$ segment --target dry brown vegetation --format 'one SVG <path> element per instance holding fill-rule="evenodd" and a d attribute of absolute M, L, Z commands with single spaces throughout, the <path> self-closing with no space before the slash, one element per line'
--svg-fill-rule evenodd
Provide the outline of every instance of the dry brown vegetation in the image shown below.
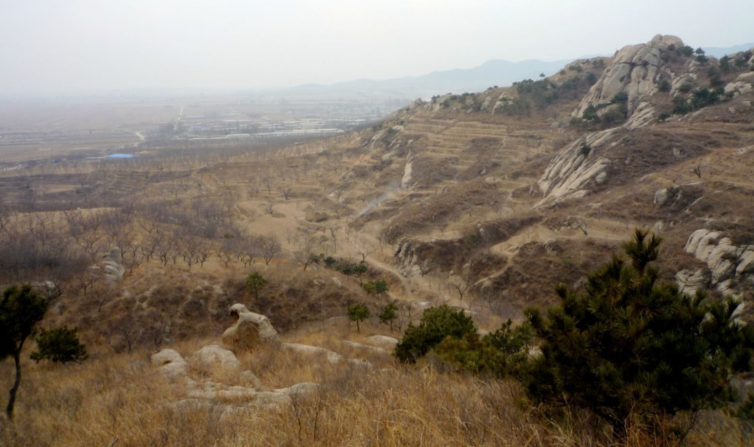
<path fill-rule="evenodd" d="M 116 438 L 124 445 L 617 445 L 594 417 L 574 409 L 551 413 L 529 406 L 518 384 L 451 373 L 432 361 L 415 368 L 396 367 L 389 359 L 371 359 L 377 368 L 366 374 L 343 368 L 328 370 L 295 358 L 262 353 L 240 359 L 268 385 L 278 387 L 311 380 L 323 384 L 317 396 L 274 412 L 244 411 L 227 416 L 212 408 L 176 409 L 166 404 L 178 398 L 181 391 L 163 382 L 146 360 L 152 352 L 168 345 L 187 355 L 230 325 L 227 307 L 237 302 L 267 316 L 288 341 L 312 344 L 345 353 L 342 340 L 360 340 L 342 324 L 348 304 L 366 303 L 373 314 L 366 333 L 388 333 L 375 316 L 390 299 L 400 303 L 396 336 L 429 305 L 446 303 L 469 312 L 483 331 L 495 331 L 505 318 L 520 318 L 523 306 L 552 304 L 557 298 L 552 289 L 559 281 L 578 289 L 585 274 L 609 258 L 635 227 L 650 228 L 664 236 L 662 276 L 670 280 L 679 269 L 695 269 L 704 265 L 682 249 L 689 235 L 698 228 L 718 229 L 738 245 L 754 245 L 754 185 L 750 174 L 754 168 L 754 108 L 745 109 L 742 98 L 704 109 L 690 117 L 621 133 L 609 155 L 611 163 L 605 183 L 591 187 L 588 195 L 546 208 L 535 208 L 542 195 L 536 183 L 554 155 L 591 128 L 569 124 L 571 112 L 589 88 L 585 73 L 601 74 L 603 65 L 580 60 L 581 71 L 568 69 L 550 79 L 560 85 L 559 97 L 546 107 L 531 106 L 531 113 L 516 115 L 494 107 L 499 97 L 517 98 L 516 88 L 491 89 L 483 93 L 416 104 L 395 113 L 381 125 L 329 140 L 271 143 L 181 141 L 154 137 L 141 143 L 135 160 L 89 160 L 71 155 L 60 163 L 31 163 L 22 169 L 0 171 L 0 284 L 53 279 L 63 290 L 42 326 L 75 325 L 94 355 L 82 365 L 58 366 L 27 361 L 14 425 L 3 420 L 0 438 L 5 445 L 106 445 Z M 741 421 L 711 413 L 702 415 L 685 445 L 746 445 L 752 430 Z M 346 275 L 323 264 L 328 255 L 340 262 L 368 265 L 363 275 Z M 123 276 L 107 280 L 102 256 L 117 248 Z M 410 265 L 396 265 L 396 249 L 411 241 L 416 274 L 404 276 Z M 253 270 L 269 280 L 257 300 L 242 281 Z M 654 445 L 662 443 L 634 426 L 624 445 Z M 386 280 L 390 292 L 380 296 L 366 294 L 362 282 Z M 667 187 L 671 198 L 663 206 L 653 204 L 654 193 Z M 1 364 L 0 388 L 7 388 L 10 364 Z M 18 153 L 7 152 L 1 166 L 16 166 Z M 670 98 L 654 96 L 655 106 L 667 106 Z M 175 111 L 151 110 L 152 119 Z M 208 377 L 220 372 L 196 372 Z"/>
<path fill-rule="evenodd" d="M 320 383 L 319 391 L 313 395 L 294 399 L 291 405 L 276 409 L 259 410 L 236 401 L 236 410 L 227 411 L 235 402 L 220 402 L 216 405 L 174 404 L 182 399 L 182 386 L 165 381 L 148 363 L 148 350 L 128 354 L 96 353 L 86 364 L 62 366 L 25 362 L 26 376 L 13 424 L 0 421 L 0 442 L 7 446 L 104 446 L 117 439 L 117 445 L 129 446 L 212 445 L 286 446 L 303 445 L 329 446 L 376 445 L 394 446 L 485 445 L 512 446 L 575 446 L 579 445 L 612 446 L 608 429 L 588 414 L 574 410 L 548 416 L 527 404 L 521 388 L 515 382 L 482 379 L 467 375 L 444 373 L 429 364 L 413 368 L 397 367 L 383 360 L 380 368 L 367 372 L 346 367 L 327 367 L 289 355 L 264 351 L 240 357 L 243 367 L 255 371 L 266 386 L 279 387 L 309 381 Z M 744 446 L 751 435 L 745 425 L 713 413 L 703 414 L 684 444 L 691 446 L 716 445 Z M 664 439 L 648 436 L 638 427 L 632 427 L 623 446 L 668 445 Z M 235 373 L 217 370 L 193 370 L 192 375 L 242 385 L 243 379 Z M 196 339 L 173 345 L 178 351 L 188 354 L 207 341 Z M 312 344 L 325 344 L 325 337 L 303 334 L 290 340 Z M 7 386 L 9 364 L 2 364 L 0 386 Z M 717 430 L 708 430 L 712 423 Z"/>

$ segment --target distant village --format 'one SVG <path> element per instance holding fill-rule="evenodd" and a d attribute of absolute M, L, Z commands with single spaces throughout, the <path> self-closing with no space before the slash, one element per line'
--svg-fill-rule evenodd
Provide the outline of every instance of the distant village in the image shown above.
<path fill-rule="evenodd" d="M 211 115 L 194 115 L 182 116 L 179 120 L 176 138 L 196 140 L 224 138 L 228 139 L 275 138 L 300 136 L 304 137 L 337 135 L 381 119 L 391 110 L 386 109 L 384 104 L 351 103 L 329 104 L 303 104 L 289 103 L 287 114 L 253 117 L 241 112 L 233 112 Z"/>
<path fill-rule="evenodd" d="M 232 140 L 246 140 L 303 139 L 334 136 L 379 121 L 391 112 L 404 105 L 405 101 L 386 101 L 376 102 L 352 100 L 275 98 L 263 100 L 214 101 L 210 99 L 181 106 L 164 105 L 165 110 L 180 106 L 180 111 L 170 120 L 109 128 L 87 129 L 68 129 L 65 125 L 47 130 L 4 129 L 0 134 L 0 152 L 4 153 L 7 159 L 0 164 L 0 171 L 17 170 L 40 163 L 56 163 L 69 160 L 128 159 L 136 157 L 145 143 L 171 141 L 177 144 L 187 142 L 199 144 Z"/>

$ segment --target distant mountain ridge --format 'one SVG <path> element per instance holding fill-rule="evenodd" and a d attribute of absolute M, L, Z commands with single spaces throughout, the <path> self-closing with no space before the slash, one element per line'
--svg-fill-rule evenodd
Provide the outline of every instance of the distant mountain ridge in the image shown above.
<path fill-rule="evenodd" d="M 287 88 L 260 88 L 223 89 L 198 87 L 184 88 L 133 88 L 64 94 L 0 95 L 0 101 L 17 101 L 29 99 L 58 102 L 75 101 L 96 102 L 113 98 L 140 101 L 157 98 L 214 95 L 233 95 L 241 93 L 256 98 L 314 101 L 326 101 L 353 100 L 370 102 L 397 101 L 410 102 L 417 98 L 428 99 L 436 95 L 481 92 L 492 86 L 509 86 L 515 82 L 538 78 L 540 74 L 553 75 L 573 61 L 598 57 L 612 57 L 615 53 L 603 53 L 586 55 L 576 58 L 553 61 L 529 60 L 515 62 L 499 59 L 492 59 L 475 67 L 436 71 L 424 75 L 403 77 L 381 80 L 361 79 L 330 84 L 304 84 Z M 708 55 L 718 58 L 754 48 L 754 42 L 726 47 L 702 47 Z"/>
<path fill-rule="evenodd" d="M 708 56 L 713 56 L 719 58 L 726 55 L 730 55 L 739 52 L 747 51 L 754 48 L 754 42 L 749 42 L 751 43 L 742 44 L 729 47 L 702 47 L 705 52 Z"/>
<path fill-rule="evenodd" d="M 409 99 L 422 98 L 428 99 L 432 96 L 448 93 L 457 93 L 482 91 L 492 86 L 506 86 L 524 79 L 538 77 L 542 72 L 547 76 L 555 73 L 574 60 L 549 61 L 531 60 L 516 62 L 501 60 L 490 60 L 476 67 L 468 69 L 455 69 L 443 71 L 435 71 L 422 76 L 404 77 L 379 81 L 364 79 L 326 85 L 320 84 L 306 84 L 270 93 L 274 95 L 287 96 L 328 96 L 390 98 L 405 98 Z"/>
<path fill-rule="evenodd" d="M 426 75 L 379 80 L 362 79 L 331 84 L 305 84 L 286 89 L 282 89 L 268 92 L 271 96 L 309 98 L 378 99 L 428 99 L 433 96 L 449 93 L 480 92 L 492 86 L 506 86 L 525 79 L 537 79 L 542 72 L 548 77 L 575 60 L 597 57 L 611 57 L 613 54 L 600 54 L 571 59 L 552 61 L 530 60 L 515 62 L 498 59 L 490 60 L 478 66 L 467 69 L 457 69 L 430 72 Z M 748 50 L 754 47 L 754 42 L 728 47 L 703 47 L 707 54 L 718 58 L 724 55 Z"/>

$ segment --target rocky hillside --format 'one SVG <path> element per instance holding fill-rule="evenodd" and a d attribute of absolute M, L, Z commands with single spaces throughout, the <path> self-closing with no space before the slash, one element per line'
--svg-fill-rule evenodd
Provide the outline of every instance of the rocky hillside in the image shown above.
<path fill-rule="evenodd" d="M 662 276 L 690 292 L 702 287 L 752 300 L 754 221 L 752 168 L 754 164 L 754 53 L 746 50 L 717 60 L 687 46 L 676 36 L 657 36 L 647 43 L 624 47 L 613 56 L 573 61 L 556 74 L 475 93 L 450 94 L 412 103 L 375 126 L 335 138 L 273 148 L 217 147 L 217 153 L 168 141 L 151 141 L 139 161 L 46 165 L 0 175 L 9 192 L 0 208 L 0 282 L 66 276 L 64 291 L 49 317 L 51 323 L 78 326 L 89 342 L 104 344 L 121 353 L 142 346 L 157 347 L 198 336 L 218 336 L 227 322 L 226 308 L 235 301 L 266 315 L 282 333 L 345 315 L 347 305 L 365 302 L 375 315 L 391 299 L 400 303 L 401 327 L 421 314 L 420 310 L 443 302 L 472 312 L 481 328 L 494 331 L 507 318 L 518 318 L 525 306 L 553 304 L 555 284 L 581 285 L 585 274 L 608 259 L 638 226 L 663 235 Z M 243 280 L 255 270 L 270 282 L 260 294 L 250 293 Z M 379 282 L 389 289 L 381 294 L 369 288 Z M 34 259 L 42 259 L 42 270 L 31 269 Z"/>
<path fill-rule="evenodd" d="M 226 321 L 224 311 L 231 302 L 243 302 L 269 317 L 283 331 L 344 314 L 347 305 L 359 301 L 372 306 L 374 316 L 387 300 L 399 300 L 403 320 L 416 319 L 419 309 L 443 302 L 473 311 L 483 329 L 494 330 L 502 319 L 519 317 L 526 306 L 553 304 L 556 283 L 579 287 L 585 274 L 608 259 L 636 227 L 651 229 L 663 236 L 662 274 L 688 291 L 704 287 L 752 301 L 754 218 L 752 167 L 754 163 L 753 52 L 741 52 L 719 60 L 687 47 L 678 37 L 657 36 L 648 43 L 621 48 L 613 57 L 574 61 L 553 76 L 517 82 L 513 86 L 417 101 L 373 127 L 330 140 L 292 146 L 278 152 L 233 154 L 206 161 L 163 159 L 159 181 L 136 183 L 137 178 L 157 179 L 146 163 L 145 174 L 121 173 L 135 182 L 123 215 L 135 215 L 133 237 L 153 253 L 152 259 L 126 269 L 122 278 L 96 293 L 75 289 L 57 308 L 63 323 L 92 328 L 99 340 L 126 351 L 133 343 L 160 345 L 196 335 L 217 335 Z M 241 281 L 251 270 L 259 270 L 271 280 L 263 295 L 254 298 Z M 374 297 L 361 287 L 368 281 L 385 281 L 390 292 Z M 263 240 L 254 235 L 268 235 L 280 243 L 263 262 Z M 43 204 L 71 174 L 52 177 L 49 193 L 36 199 Z M 92 235 L 91 241 L 116 241 L 108 232 Z M 133 242 L 122 261 L 127 263 L 140 247 Z M 363 262 L 369 267 L 363 275 L 348 267 Z M 205 253 L 202 263 L 191 264 L 192 253 Z M 73 236 L 87 241 L 89 233 Z"/>
<path fill-rule="evenodd" d="M 750 50 L 718 60 L 686 47 L 678 37 L 658 35 L 648 43 L 624 47 L 614 57 L 575 61 L 553 77 L 520 82 L 509 88 L 491 88 L 482 93 L 439 96 L 428 102 L 417 101 L 374 130 L 360 134 L 360 146 L 349 149 L 360 156 L 332 186 L 350 192 L 369 185 L 369 203 L 350 225 L 397 246 L 394 264 L 406 277 L 429 276 L 470 286 L 470 293 L 495 301 L 494 295 L 510 300 L 500 308 L 550 303 L 552 286 L 558 281 L 577 282 L 581 275 L 617 245 L 635 227 L 649 228 L 665 237 L 665 275 L 690 290 L 701 285 L 751 300 L 754 268 L 749 261 L 754 237 L 753 181 L 751 175 L 754 158 L 753 56 Z M 706 244 L 723 247 L 717 256 L 696 248 L 701 229 L 708 236 Z"/>
<path fill-rule="evenodd" d="M 614 56 L 574 61 L 555 74 L 474 93 L 450 94 L 412 103 L 377 125 L 334 138 L 287 145 L 245 146 L 244 140 L 221 146 L 185 145 L 183 140 L 149 141 L 138 160 L 58 163 L 0 172 L 7 195 L 0 194 L 0 285 L 29 281 L 48 289 L 55 300 L 40 327 L 76 326 L 91 355 L 84 364 L 66 365 L 30 361 L 31 337 L 20 359 L 24 372 L 13 426 L 0 419 L 0 444 L 7 445 L 461 445 L 617 445 L 589 414 L 568 409 L 560 421 L 523 404 L 524 394 L 519 383 L 451 373 L 453 367 L 430 356 L 420 368 L 399 366 L 391 352 L 407 326 L 420 318 L 424 309 L 445 303 L 469 315 L 482 334 L 497 330 L 506 319 L 520 319 L 525 306 L 548 306 L 556 302 L 555 286 L 584 287 L 586 275 L 612 257 L 638 226 L 663 236 L 659 275 L 689 293 L 701 289 L 741 298 L 746 304 L 740 318 L 754 319 L 754 49 L 717 59 L 687 46 L 676 36 L 657 36 L 648 43 L 621 48 Z M 702 412 L 687 440 L 689 445 L 751 445 L 751 426 L 720 412 Z M 637 424 L 624 439 L 628 445 L 656 445 Z M 0 388 L 11 389 L 13 364 L 0 361 Z M 752 390 L 751 376 L 736 377 L 740 397 Z M 389 303 L 395 304 L 393 319 L 377 318 Z M 354 327 L 347 315 L 362 318 Z"/>

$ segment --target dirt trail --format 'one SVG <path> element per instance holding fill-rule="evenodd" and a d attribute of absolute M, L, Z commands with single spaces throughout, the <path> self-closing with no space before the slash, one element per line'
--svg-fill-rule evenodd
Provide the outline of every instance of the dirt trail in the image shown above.
<path fill-rule="evenodd" d="M 467 307 L 465 302 L 461 302 L 454 296 L 455 292 L 442 290 L 443 279 L 434 277 L 416 275 L 409 277 L 404 277 L 390 262 L 389 256 L 378 256 L 374 251 L 365 256 L 365 261 L 372 267 L 396 277 L 405 292 L 392 291 L 388 293 L 392 299 L 425 305 L 431 302 L 433 306 L 439 300 L 451 306 Z M 378 247 L 378 241 L 371 234 L 357 233 L 351 236 L 350 240 L 345 239 L 340 246 L 341 255 L 357 257 L 363 247 Z M 387 253 L 392 253 L 394 247 L 390 247 Z M 428 300 L 428 296 L 434 297 L 434 300 Z"/>
<path fill-rule="evenodd" d="M 469 289 L 476 287 L 505 273 L 513 260 L 519 247 L 529 242 L 545 243 L 552 240 L 577 240 L 594 239 L 603 241 L 618 242 L 626 240 L 635 227 L 630 223 L 606 219 L 587 219 L 579 220 L 579 226 L 565 227 L 556 232 L 542 224 L 535 225 L 518 233 L 509 239 L 492 247 L 490 251 L 509 260 L 505 267 L 483 278 L 476 280 Z M 426 301 L 429 295 L 452 306 L 468 307 L 468 302 L 459 300 L 456 292 L 451 289 L 446 290 L 443 286 L 453 282 L 451 277 L 444 278 L 431 275 L 405 277 L 391 263 L 389 258 L 370 254 L 365 260 L 372 267 L 394 276 L 400 283 L 405 292 L 393 291 L 390 298 L 417 303 Z M 355 256 L 363 245 L 371 245 L 376 246 L 376 242 L 370 234 L 359 233 L 342 245 L 344 252 Z M 420 240 L 445 239 L 459 237 L 460 233 L 453 231 L 441 231 L 420 236 Z"/>
<path fill-rule="evenodd" d="M 504 268 L 474 282 L 469 289 L 476 287 L 505 273 L 508 269 L 515 253 L 520 246 L 530 242 L 544 243 L 548 241 L 560 239 L 583 239 L 588 238 L 609 241 L 624 241 L 629 238 L 634 226 L 626 223 L 612 220 L 606 220 L 584 219 L 581 228 L 569 228 L 556 232 L 540 224 L 534 226 L 517 234 L 505 241 L 492 247 L 491 252 L 504 257 L 509 261 Z"/>
<path fill-rule="evenodd" d="M 535 242 L 544 243 L 551 240 L 564 239 L 584 239 L 588 238 L 606 241 L 623 241 L 630 237 L 634 227 L 631 223 L 611 220 L 582 219 L 581 227 L 567 227 L 557 232 L 540 224 L 534 226 L 522 231 L 511 238 L 490 248 L 493 253 L 507 257 L 519 247 L 529 242 Z"/>
<path fill-rule="evenodd" d="M 376 268 L 390 273 L 398 279 L 402 286 L 406 294 L 405 300 L 413 301 L 417 301 L 414 295 L 412 290 L 413 286 L 409 282 L 399 271 L 385 263 L 382 262 L 368 255 L 365 259 L 367 263 Z M 394 298 L 398 298 L 391 293 L 390 292 L 390 296 Z"/>
<path fill-rule="evenodd" d="M 368 256 L 366 260 L 370 265 L 378 269 L 391 274 L 397 278 L 406 292 L 404 297 L 395 297 L 395 298 L 424 305 L 436 305 L 440 302 L 447 304 L 451 306 L 468 308 L 468 302 L 459 300 L 456 291 L 447 286 L 453 282 L 454 277 L 448 276 L 445 277 L 433 275 L 413 275 L 409 277 L 405 277 L 394 267 L 387 261 L 381 261 L 372 256 Z"/>

